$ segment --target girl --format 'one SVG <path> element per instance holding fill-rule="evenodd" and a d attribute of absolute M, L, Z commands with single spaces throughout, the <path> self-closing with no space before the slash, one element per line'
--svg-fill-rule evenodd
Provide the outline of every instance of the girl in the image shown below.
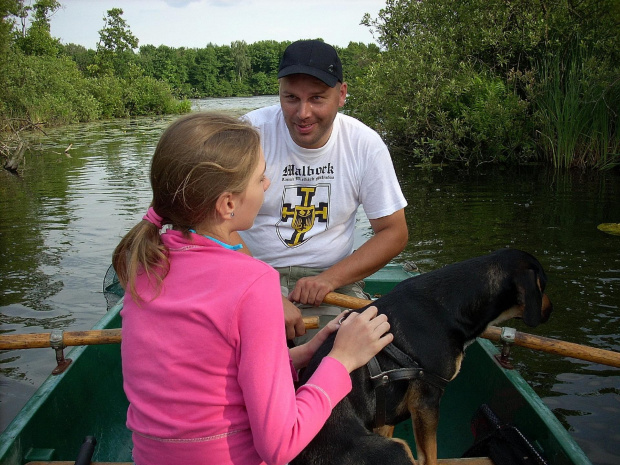
<path fill-rule="evenodd" d="M 130 403 L 126 421 L 133 434 L 135 464 L 284 464 L 296 456 L 319 431 L 335 405 L 351 390 L 350 372 L 363 365 L 393 339 L 385 316 L 372 307 L 360 314 L 354 313 L 340 324 L 337 318 L 306 344 L 289 350 L 286 345 L 282 303 L 278 273 L 266 264 L 238 251 L 237 232 L 251 227 L 269 185 L 258 133 L 243 121 L 216 114 L 194 113 L 177 120 L 164 132 L 156 148 L 151 165 L 152 204 L 143 220 L 124 237 L 114 252 L 113 264 L 126 291 L 122 314 L 123 321 L 122 360 L 125 391 Z M 340 326 L 333 348 L 309 382 L 295 391 L 290 367 L 303 368 L 320 344 Z"/>

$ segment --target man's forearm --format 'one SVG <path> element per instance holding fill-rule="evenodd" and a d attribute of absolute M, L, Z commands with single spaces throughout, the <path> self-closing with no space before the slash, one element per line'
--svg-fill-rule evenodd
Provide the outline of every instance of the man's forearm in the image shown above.
<path fill-rule="evenodd" d="M 334 285 L 334 289 L 363 279 L 382 268 L 405 248 L 408 240 L 408 231 L 403 209 L 387 217 L 370 221 L 375 234 L 352 254 L 329 268 L 322 274 Z"/>

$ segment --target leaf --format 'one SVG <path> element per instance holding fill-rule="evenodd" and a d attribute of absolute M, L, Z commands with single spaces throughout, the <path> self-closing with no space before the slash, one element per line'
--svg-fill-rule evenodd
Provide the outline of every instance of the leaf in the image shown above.
<path fill-rule="evenodd" d="M 604 224 L 599 224 L 597 228 L 601 231 L 607 233 L 607 234 L 616 235 L 620 236 L 620 223 L 602 223 Z"/>

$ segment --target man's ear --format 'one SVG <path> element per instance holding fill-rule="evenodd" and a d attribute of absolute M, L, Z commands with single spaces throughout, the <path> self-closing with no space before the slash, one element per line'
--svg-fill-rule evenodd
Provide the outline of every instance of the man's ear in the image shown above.
<path fill-rule="evenodd" d="M 347 83 L 343 82 L 340 87 L 339 94 L 339 108 L 343 107 L 346 101 L 347 91 Z"/>
<path fill-rule="evenodd" d="M 223 192 L 218 198 L 215 206 L 216 216 L 221 219 L 231 219 L 231 213 L 233 213 L 235 209 L 235 204 L 236 200 L 233 194 L 229 192 Z"/>

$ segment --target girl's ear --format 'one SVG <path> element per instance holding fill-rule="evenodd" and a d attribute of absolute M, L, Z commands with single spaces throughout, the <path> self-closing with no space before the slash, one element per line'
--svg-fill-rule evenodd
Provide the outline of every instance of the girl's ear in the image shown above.
<path fill-rule="evenodd" d="M 217 200 L 215 206 L 216 216 L 221 219 L 228 219 L 231 217 L 231 213 L 234 212 L 235 206 L 235 198 L 232 193 L 228 192 L 223 192 Z"/>

